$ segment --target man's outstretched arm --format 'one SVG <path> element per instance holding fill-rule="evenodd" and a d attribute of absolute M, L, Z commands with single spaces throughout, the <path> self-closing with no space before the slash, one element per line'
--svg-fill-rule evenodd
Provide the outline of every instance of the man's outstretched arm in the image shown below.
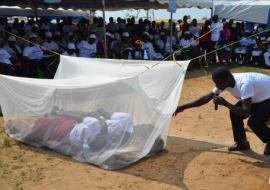
<path fill-rule="evenodd" d="M 212 92 L 209 93 L 191 102 L 177 107 L 176 111 L 175 111 L 174 115 L 176 115 L 180 112 L 185 111 L 183 110 L 191 108 L 195 107 L 198 107 L 203 105 L 207 103 L 213 99 L 214 95 L 214 93 Z"/>

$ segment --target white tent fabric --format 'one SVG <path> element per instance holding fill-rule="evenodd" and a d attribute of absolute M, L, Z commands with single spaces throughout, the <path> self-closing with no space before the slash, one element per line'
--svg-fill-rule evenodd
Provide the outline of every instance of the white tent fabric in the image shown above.
<path fill-rule="evenodd" d="M 65 17 L 69 16 L 74 17 L 87 17 L 87 12 L 78 10 L 73 10 L 55 9 L 43 9 L 39 8 L 37 11 L 37 15 L 43 17 Z M 4 6 L 0 6 L 0 16 L 36 16 L 36 11 L 30 8 L 21 8 L 17 6 L 10 7 Z"/>
<path fill-rule="evenodd" d="M 229 0 L 217 0 L 213 1 L 215 2 L 214 14 L 218 15 L 221 18 L 230 18 L 242 21 L 246 21 L 250 22 L 266 24 L 268 20 L 268 15 L 270 7 L 270 1 L 268 0 L 239 0 L 235 1 Z"/>
<path fill-rule="evenodd" d="M 134 61 L 94 59 L 61 56 L 61 61 L 54 79 L 40 79 L 22 78 L 0 75 L 0 102 L 4 117 L 6 132 L 13 138 L 37 147 L 45 147 L 49 148 L 83 162 L 88 162 L 106 169 L 118 169 L 129 165 L 146 156 L 151 155 L 165 147 L 171 117 L 178 103 L 184 78 L 189 61 L 173 62 L 166 61 L 161 63 L 150 61 Z M 158 64 L 150 69 L 154 64 Z"/>
<path fill-rule="evenodd" d="M 182 8 L 180 7 L 185 7 L 189 8 L 190 7 L 207 8 L 212 8 L 213 6 L 213 1 L 211 0 L 175 0 L 176 2 L 177 7 Z M 162 4 L 167 3 L 169 3 L 169 0 L 149 0 L 152 1 L 156 1 Z"/>
<path fill-rule="evenodd" d="M 268 15 L 270 7 L 270 1 L 268 0 L 175 0 L 177 5 L 177 7 L 181 8 L 182 7 L 190 7 L 209 8 L 213 8 L 214 12 L 214 14 L 220 16 L 218 17 L 228 19 L 233 19 L 243 21 L 258 23 L 266 24 L 268 21 Z M 160 3 L 167 3 L 170 1 L 168 0 L 156 0 Z M 149 0 L 152 1 L 156 1 L 154 0 Z"/>

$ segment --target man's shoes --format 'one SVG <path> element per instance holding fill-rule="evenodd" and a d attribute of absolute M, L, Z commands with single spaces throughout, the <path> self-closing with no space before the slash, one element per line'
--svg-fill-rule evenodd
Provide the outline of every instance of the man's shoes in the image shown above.
<path fill-rule="evenodd" d="M 237 151 L 250 150 L 250 145 L 248 141 L 244 140 L 245 141 L 237 142 L 229 147 L 228 148 L 229 151 Z M 270 145 L 269 147 L 269 152 L 270 150 Z"/>
<path fill-rule="evenodd" d="M 270 143 L 267 143 L 264 150 L 264 155 L 270 155 Z"/>

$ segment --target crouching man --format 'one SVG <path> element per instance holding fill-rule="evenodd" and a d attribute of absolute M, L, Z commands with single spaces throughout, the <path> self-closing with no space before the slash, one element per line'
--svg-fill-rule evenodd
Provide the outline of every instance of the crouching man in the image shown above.
<path fill-rule="evenodd" d="M 247 140 L 244 128 L 244 124 L 243 120 L 249 117 L 248 122 L 249 126 L 262 142 L 266 143 L 264 151 L 264 155 L 270 155 L 270 129 L 267 125 L 267 121 L 269 120 L 270 116 L 270 77 L 266 75 L 258 73 L 238 73 L 232 74 L 228 69 L 221 67 L 214 71 L 212 75 L 212 79 L 216 86 L 211 92 L 204 96 L 190 103 L 184 105 L 178 106 L 175 112 L 175 115 L 185 110 L 193 107 L 197 107 L 203 105 L 207 103 L 213 99 L 214 104 L 216 109 L 217 109 L 219 105 L 227 107 L 230 111 L 230 116 L 232 127 L 235 144 L 234 144 L 227 149 L 230 151 L 236 151 L 247 150 L 251 148 Z M 239 100 L 235 105 L 233 105 L 219 95 L 224 90 L 228 91 L 232 95 Z"/>

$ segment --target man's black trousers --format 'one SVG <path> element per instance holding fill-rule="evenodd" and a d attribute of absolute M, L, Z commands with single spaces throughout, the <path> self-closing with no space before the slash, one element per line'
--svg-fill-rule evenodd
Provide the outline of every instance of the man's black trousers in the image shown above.
<path fill-rule="evenodd" d="M 252 104 L 251 112 L 250 116 L 248 120 L 248 125 L 252 130 L 260 139 L 262 142 L 266 143 L 270 143 L 270 129 L 267 125 L 267 121 L 269 121 L 270 117 L 270 99 L 268 99 L 264 101 L 259 103 Z M 230 111 L 230 117 L 233 131 L 234 141 L 236 142 L 240 142 L 244 140 L 246 140 L 246 136 L 244 128 L 244 123 L 243 120 L 245 119 L 235 114 Z M 242 105 L 241 101 L 240 101 L 235 105 L 241 107 Z"/>

